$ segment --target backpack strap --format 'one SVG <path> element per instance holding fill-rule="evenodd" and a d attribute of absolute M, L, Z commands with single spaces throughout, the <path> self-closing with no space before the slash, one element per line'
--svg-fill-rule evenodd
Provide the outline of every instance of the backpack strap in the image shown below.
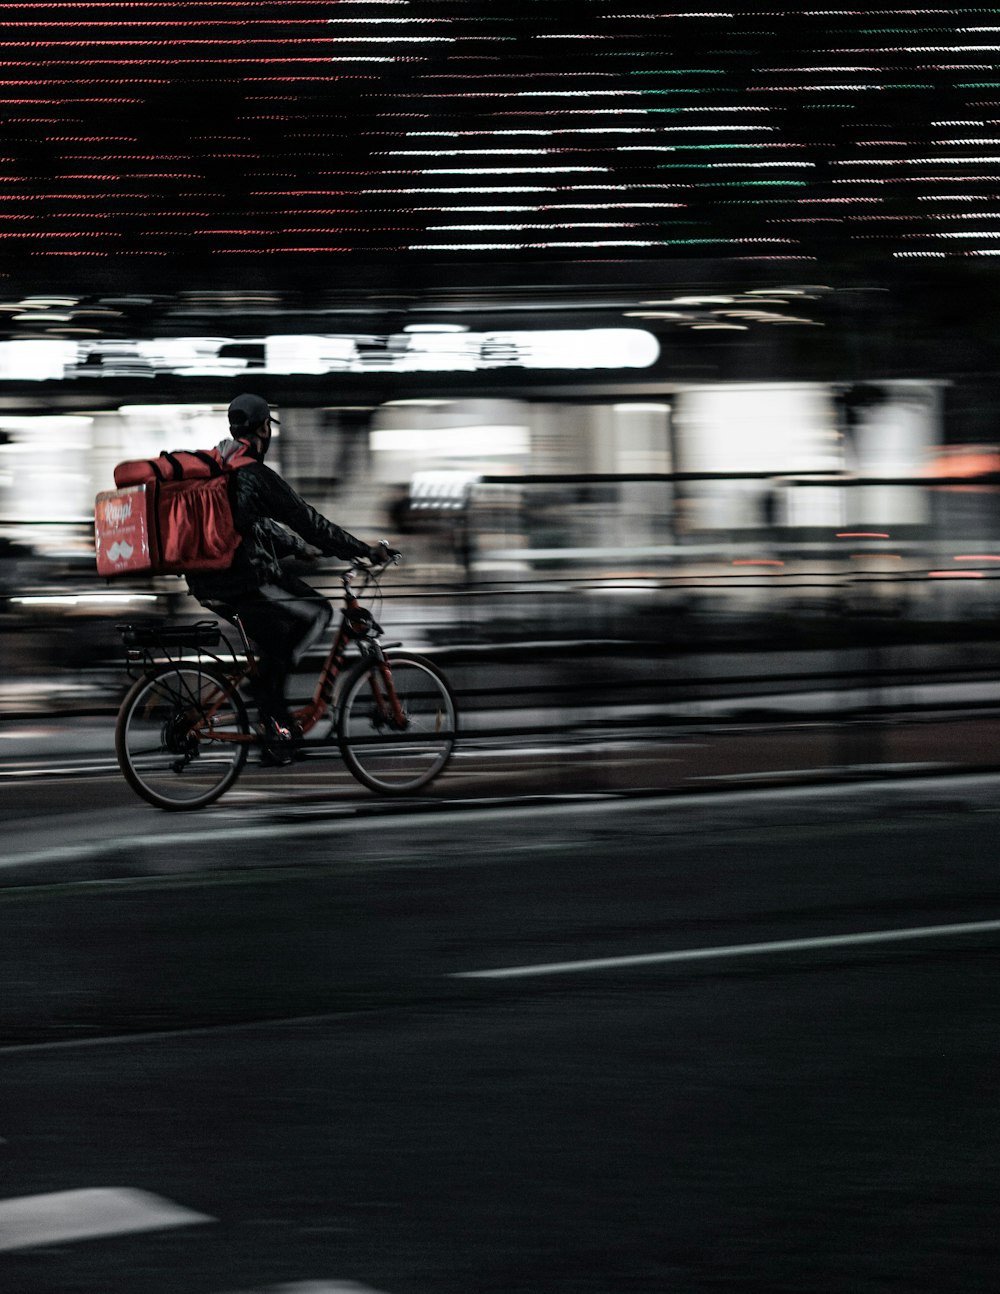
<path fill-rule="evenodd" d="M 173 481 L 185 480 L 190 476 L 198 477 L 203 476 L 214 478 L 222 475 L 224 470 L 216 457 L 208 451 L 196 450 L 164 451 L 161 457 L 169 465 Z M 204 473 L 195 469 L 194 464 L 187 460 L 193 460 L 203 468 L 208 469 Z"/>
<path fill-rule="evenodd" d="M 184 472 L 183 467 L 175 453 L 164 451 L 161 457 L 167 461 L 171 468 L 173 480 L 181 480 L 184 476 Z"/>
<path fill-rule="evenodd" d="M 208 451 L 196 450 L 187 452 L 204 464 L 208 469 L 209 477 L 213 478 L 223 474 L 223 468 L 214 456 Z"/>

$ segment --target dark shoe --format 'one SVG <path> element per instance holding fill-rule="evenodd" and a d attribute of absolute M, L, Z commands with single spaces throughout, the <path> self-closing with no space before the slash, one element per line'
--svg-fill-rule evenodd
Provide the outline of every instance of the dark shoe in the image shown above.
<path fill-rule="evenodd" d="M 262 721 L 259 728 L 262 744 L 259 763 L 263 766 L 275 767 L 288 765 L 301 756 L 296 747 L 298 733 L 297 726 L 287 721 L 276 719 L 272 717 Z"/>

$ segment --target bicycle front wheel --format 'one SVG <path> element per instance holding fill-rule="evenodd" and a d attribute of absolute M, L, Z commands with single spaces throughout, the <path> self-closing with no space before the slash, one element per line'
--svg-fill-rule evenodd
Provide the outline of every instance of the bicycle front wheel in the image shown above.
<path fill-rule="evenodd" d="M 457 710 L 452 692 L 440 671 L 424 658 L 410 654 L 397 654 L 387 657 L 384 664 L 362 659 L 345 678 L 338 709 L 337 732 L 340 748 L 347 767 L 362 784 L 383 795 L 403 795 L 421 790 L 443 771 L 451 755 L 457 735 Z"/>
<path fill-rule="evenodd" d="M 138 680 L 126 696 L 119 711 L 115 735 L 116 752 L 123 775 L 131 787 L 150 804 L 166 810 L 194 810 L 212 803 L 232 785 L 246 762 L 250 730 L 246 707 L 233 686 L 219 671 L 192 663 L 163 666 Z"/>

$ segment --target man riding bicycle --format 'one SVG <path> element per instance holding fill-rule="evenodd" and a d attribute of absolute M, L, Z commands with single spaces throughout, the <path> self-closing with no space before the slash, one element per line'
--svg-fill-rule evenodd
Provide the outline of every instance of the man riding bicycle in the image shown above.
<path fill-rule="evenodd" d="M 263 462 L 270 443 L 274 417 L 266 400 L 251 393 L 235 397 L 227 410 L 231 436 L 217 447 L 225 460 L 248 451 L 256 461 L 229 473 L 228 492 L 234 524 L 242 540 L 229 567 L 221 571 L 192 572 L 185 577 L 193 598 L 229 620 L 236 613 L 258 652 L 258 674 L 249 688 L 259 709 L 269 762 L 287 763 L 296 729 L 285 696 L 286 680 L 293 666 L 328 627 L 333 611 L 324 597 L 280 564 L 283 557 L 311 558 L 318 553 L 347 560 L 379 561 L 386 553 L 383 547 L 369 545 L 324 518 Z"/>

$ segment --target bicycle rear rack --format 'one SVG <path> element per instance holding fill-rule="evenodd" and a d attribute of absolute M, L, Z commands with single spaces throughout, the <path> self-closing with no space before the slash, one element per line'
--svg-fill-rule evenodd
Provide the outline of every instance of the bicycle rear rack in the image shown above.
<path fill-rule="evenodd" d="M 195 659 L 200 662 L 208 659 L 223 669 L 239 666 L 241 656 L 216 621 L 202 620 L 196 622 L 172 624 L 120 624 L 116 626 L 121 635 L 126 651 L 127 672 L 132 678 L 134 665 L 149 668 L 159 664 L 178 664 L 185 660 Z"/>

